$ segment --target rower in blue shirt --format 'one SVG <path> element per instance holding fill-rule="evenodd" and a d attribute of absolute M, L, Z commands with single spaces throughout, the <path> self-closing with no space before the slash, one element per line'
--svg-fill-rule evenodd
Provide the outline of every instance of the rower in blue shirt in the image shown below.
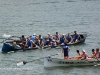
<path fill-rule="evenodd" d="M 69 32 L 67 38 L 68 43 L 71 43 L 72 41 L 72 37 Z"/>
<path fill-rule="evenodd" d="M 30 39 L 32 41 L 36 40 L 35 39 L 35 36 L 33 34 Z"/>
<path fill-rule="evenodd" d="M 60 36 L 57 31 L 55 35 L 55 40 L 56 44 L 60 44 Z"/>
<path fill-rule="evenodd" d="M 64 44 L 65 43 L 65 39 L 64 34 L 63 34 L 60 39 L 60 44 Z"/>
<path fill-rule="evenodd" d="M 74 36 L 75 34 L 74 41 L 75 42 L 77 42 L 79 39 L 79 33 L 78 35 L 76 31 L 74 31 Z"/>
<path fill-rule="evenodd" d="M 64 53 L 64 59 L 68 59 L 69 57 L 68 53 L 70 50 L 70 49 L 67 45 L 66 47 L 66 43 L 64 47 L 63 45 L 62 53 Z"/>
<path fill-rule="evenodd" d="M 27 48 L 32 48 L 32 42 L 28 36 L 25 46 Z"/>

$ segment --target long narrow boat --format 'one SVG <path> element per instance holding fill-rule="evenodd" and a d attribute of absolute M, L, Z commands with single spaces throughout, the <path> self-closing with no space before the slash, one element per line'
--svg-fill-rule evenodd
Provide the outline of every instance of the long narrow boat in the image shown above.
<path fill-rule="evenodd" d="M 19 47 L 17 44 L 17 46 L 13 46 L 12 43 L 14 41 L 7 41 L 3 43 L 3 46 L 1 51 L 4 52 L 14 51 L 23 50 L 33 50 L 40 49 L 40 47 L 26 48 Z M 83 37 L 80 41 L 72 43 L 67 43 L 67 45 L 74 45 L 82 43 L 84 43 L 87 36 L 87 34 L 81 34 L 82 38 Z M 50 46 L 44 46 L 43 49 L 48 48 L 55 48 L 60 46 L 60 47 L 65 45 L 63 44 L 58 44 L 60 45 Z M 15 42 L 19 43 L 21 41 L 18 40 Z"/>
<path fill-rule="evenodd" d="M 93 59 L 93 58 L 86 60 L 80 60 L 82 59 L 79 60 L 74 58 L 67 60 L 68 59 L 63 59 L 55 58 L 48 57 L 44 58 L 44 67 L 58 67 L 71 66 L 91 66 L 92 64 L 92 66 L 100 64 L 100 61 L 97 59 Z"/>

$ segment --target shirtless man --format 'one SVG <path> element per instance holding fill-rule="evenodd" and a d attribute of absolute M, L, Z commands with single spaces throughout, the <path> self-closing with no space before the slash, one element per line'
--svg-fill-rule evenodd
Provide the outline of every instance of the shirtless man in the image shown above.
<path fill-rule="evenodd" d="M 99 48 L 96 49 L 95 58 L 100 58 L 100 55 Z"/>
<path fill-rule="evenodd" d="M 94 49 L 92 49 L 92 53 L 91 58 L 95 58 L 95 54 L 96 54 Z"/>
<path fill-rule="evenodd" d="M 77 54 L 79 55 L 74 58 L 79 58 L 77 59 L 81 58 L 81 54 L 82 55 L 79 50 L 76 50 Z"/>
<path fill-rule="evenodd" d="M 88 55 L 85 51 L 83 48 L 82 53 L 80 58 L 83 59 L 88 59 Z"/>

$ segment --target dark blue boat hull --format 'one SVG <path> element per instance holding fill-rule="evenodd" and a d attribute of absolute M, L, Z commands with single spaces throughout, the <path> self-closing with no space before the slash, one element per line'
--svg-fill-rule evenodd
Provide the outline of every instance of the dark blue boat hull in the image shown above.
<path fill-rule="evenodd" d="M 2 52 L 7 52 L 17 50 L 13 48 L 15 47 L 9 45 L 9 44 L 4 43 L 2 48 Z"/>

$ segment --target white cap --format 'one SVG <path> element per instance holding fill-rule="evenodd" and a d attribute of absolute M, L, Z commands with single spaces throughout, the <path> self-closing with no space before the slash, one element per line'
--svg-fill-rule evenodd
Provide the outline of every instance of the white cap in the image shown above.
<path fill-rule="evenodd" d="M 49 32 L 48 34 L 50 34 Z"/>
<path fill-rule="evenodd" d="M 84 48 L 82 51 L 85 52 Z"/>
<path fill-rule="evenodd" d="M 35 33 L 32 35 L 37 35 Z"/>
<path fill-rule="evenodd" d="M 63 35 L 65 35 L 64 33 Z"/>
<path fill-rule="evenodd" d="M 40 38 L 43 39 L 43 37 Z"/>

